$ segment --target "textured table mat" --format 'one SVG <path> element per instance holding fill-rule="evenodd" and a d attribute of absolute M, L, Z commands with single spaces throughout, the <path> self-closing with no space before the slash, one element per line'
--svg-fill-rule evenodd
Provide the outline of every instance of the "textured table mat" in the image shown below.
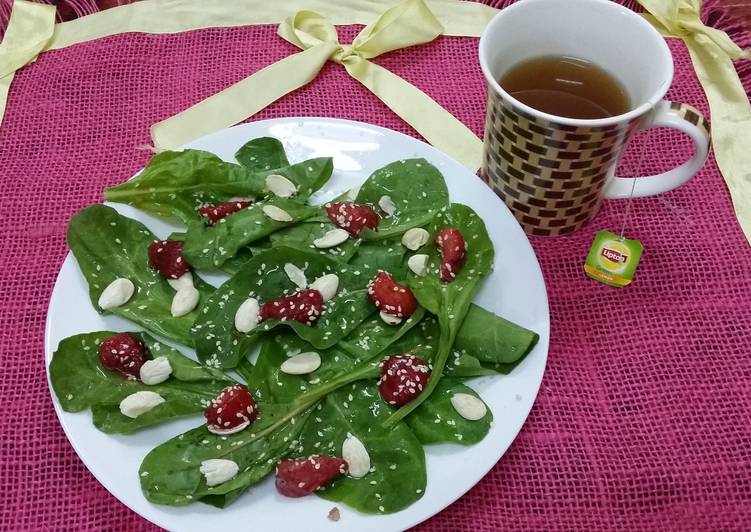
<path fill-rule="evenodd" d="M 716 530 L 745 529 L 751 515 L 751 265 L 751 252 L 735 221 L 724 182 L 711 158 L 700 174 L 682 188 L 658 197 L 635 200 L 627 234 L 642 241 L 646 249 L 634 286 L 621 290 L 600 285 L 584 277 L 581 264 L 597 229 L 618 230 L 625 208 L 624 202 L 608 202 L 593 223 L 571 237 L 532 240 L 549 288 L 552 334 L 548 366 L 536 404 L 520 435 L 498 465 L 467 495 L 419 528 L 426 530 L 594 530 L 609 529 Z M 55 277 L 67 251 L 64 238 L 67 221 L 81 207 L 101 200 L 102 187 L 125 180 L 148 161 L 149 126 L 295 50 L 275 36 L 274 27 L 246 27 L 157 36 L 133 35 L 117 36 L 42 55 L 35 64 L 18 72 L 0 133 L 0 250 L 0 405 L 0 530 L 138 530 L 155 528 L 114 499 L 86 470 L 65 438 L 52 408 L 45 373 L 43 346 L 45 313 Z M 427 46 L 390 53 L 377 61 L 430 94 L 477 133 L 482 133 L 486 90 L 477 60 L 477 39 L 441 38 Z M 300 115 L 327 116 L 359 120 L 415 134 L 339 67 L 329 64 L 315 82 L 264 110 L 256 119 Z M 670 40 L 677 72 L 669 97 L 709 112 L 683 44 Z M 654 133 L 645 155 L 644 172 L 665 170 L 688 156 L 688 141 L 673 133 Z M 720 6 L 705 8 L 705 19 L 747 47 L 751 38 Z M 633 171 L 641 144 L 637 141 L 622 163 L 625 172 Z M 340 28 L 342 42 L 349 42 L 358 28 Z M 748 63 L 739 66 L 747 88 L 751 75 Z"/>

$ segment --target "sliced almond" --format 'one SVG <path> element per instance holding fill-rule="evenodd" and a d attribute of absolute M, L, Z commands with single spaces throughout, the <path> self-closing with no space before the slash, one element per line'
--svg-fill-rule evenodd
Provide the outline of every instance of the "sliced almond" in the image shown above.
<path fill-rule="evenodd" d="M 427 243 L 430 235 L 424 228 L 412 228 L 405 232 L 402 238 L 402 244 L 410 250 L 415 251 Z"/>
<path fill-rule="evenodd" d="M 402 318 L 382 311 L 379 314 L 381 319 L 388 325 L 397 325 L 402 322 Z"/>
<path fill-rule="evenodd" d="M 342 445 L 342 459 L 346 461 L 348 465 L 348 474 L 354 478 L 362 478 L 370 471 L 370 458 L 366 448 L 358 438 L 349 433 Z"/>
<path fill-rule="evenodd" d="M 128 302 L 135 292 L 135 286 L 128 278 L 118 278 L 111 282 L 102 292 L 98 300 L 98 304 L 101 309 L 107 310 L 121 306 Z"/>
<path fill-rule="evenodd" d="M 292 375 L 303 375 L 311 373 L 320 367 L 321 363 L 321 359 L 319 354 L 315 352 L 305 352 L 293 356 L 285 360 L 280 367 L 280 370 L 284 373 Z"/>
<path fill-rule="evenodd" d="M 295 265 L 291 263 L 285 263 L 284 270 L 289 279 L 297 286 L 302 289 L 307 286 L 307 280 L 304 271 Z"/>
<path fill-rule="evenodd" d="M 484 402 L 474 395 L 462 393 L 457 393 L 450 398 L 450 402 L 459 415 L 464 418 L 471 421 L 476 421 L 484 418 L 487 412 L 487 408 Z"/>
<path fill-rule="evenodd" d="M 384 195 L 379 199 L 378 204 L 381 210 L 390 217 L 395 215 L 397 211 L 397 207 L 389 195 Z"/>
<path fill-rule="evenodd" d="M 151 410 L 158 405 L 165 402 L 165 399 L 157 393 L 149 391 L 138 391 L 124 398 L 119 404 L 119 408 L 122 414 L 133 419 Z"/>
<path fill-rule="evenodd" d="M 326 232 L 323 236 L 314 240 L 313 244 L 316 248 L 323 249 L 331 248 L 340 245 L 349 239 L 349 233 L 345 230 L 340 228 L 336 228 Z"/>
<path fill-rule="evenodd" d="M 235 314 L 234 323 L 236 330 L 242 333 L 247 333 L 254 329 L 258 324 L 260 320 L 260 307 L 257 299 L 251 297 L 247 299 L 240 305 Z"/>
<path fill-rule="evenodd" d="M 207 486 L 212 487 L 225 483 L 235 477 L 239 471 L 239 467 L 237 463 L 231 460 L 225 459 L 208 459 L 201 462 L 199 470 L 203 475 L 206 481 Z"/>
<path fill-rule="evenodd" d="M 278 197 L 287 198 L 291 197 L 297 192 L 297 188 L 294 183 L 284 176 L 277 174 L 271 174 L 265 177 L 265 184 L 267 189 Z"/>
<path fill-rule="evenodd" d="M 171 313 L 173 317 L 179 317 L 184 316 L 191 312 L 197 305 L 200 298 L 200 294 L 198 290 L 192 286 L 180 288 L 173 297 L 171 305 Z"/>
<path fill-rule="evenodd" d="M 177 291 L 182 288 L 193 287 L 193 277 L 190 271 L 188 271 L 176 279 L 167 279 L 167 281 L 172 288 Z"/>
<path fill-rule="evenodd" d="M 140 380 L 147 385 L 155 385 L 167 380 L 173 371 L 168 358 L 164 356 L 161 356 L 154 359 L 147 360 L 140 368 L 139 371 Z"/>
<path fill-rule="evenodd" d="M 418 276 L 422 276 L 426 274 L 427 270 L 428 258 L 429 258 L 427 254 L 415 254 L 408 259 L 407 264 L 410 270 Z"/>
<path fill-rule="evenodd" d="M 289 222 L 293 221 L 293 217 L 286 211 L 274 205 L 265 205 L 262 207 L 262 211 L 266 216 L 275 221 L 282 222 Z"/>
<path fill-rule="evenodd" d="M 336 274 L 327 274 L 318 278 L 314 282 L 310 284 L 310 288 L 319 291 L 321 294 L 324 302 L 328 301 L 334 297 L 338 291 L 339 279 Z"/>

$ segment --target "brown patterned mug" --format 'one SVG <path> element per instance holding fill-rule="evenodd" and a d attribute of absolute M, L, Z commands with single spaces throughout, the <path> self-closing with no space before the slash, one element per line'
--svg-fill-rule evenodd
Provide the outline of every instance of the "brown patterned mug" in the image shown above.
<path fill-rule="evenodd" d="M 488 103 L 484 141 L 483 178 L 503 200 L 529 234 L 550 236 L 571 233 L 586 223 L 598 212 L 603 199 L 622 198 L 644 196 L 662 193 L 680 186 L 698 172 L 706 160 L 709 146 L 708 124 L 694 107 L 663 100 L 672 81 L 673 63 L 669 48 L 658 32 L 638 14 L 609 0 L 522 0 L 502 10 L 488 25 L 480 39 L 480 63 L 488 84 Z M 534 109 L 516 100 L 499 85 L 498 80 L 511 67 L 523 61 L 540 56 L 570 56 L 584 59 L 602 67 L 621 83 L 631 99 L 630 110 L 617 116 L 598 119 L 577 119 L 555 116 Z M 695 144 L 695 153 L 689 161 L 660 175 L 634 178 L 615 177 L 614 173 L 620 156 L 634 131 L 654 127 L 674 128 L 686 133 Z"/>

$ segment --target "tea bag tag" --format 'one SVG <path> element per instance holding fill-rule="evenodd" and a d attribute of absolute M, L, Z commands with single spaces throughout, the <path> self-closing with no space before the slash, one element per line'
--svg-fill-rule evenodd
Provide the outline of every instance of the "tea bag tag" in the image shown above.
<path fill-rule="evenodd" d="M 590 278 L 611 286 L 624 287 L 631 284 L 643 251 L 643 247 L 640 241 L 625 238 L 609 231 L 600 231 L 596 235 L 584 265 L 585 272 Z"/>
<path fill-rule="evenodd" d="M 584 265 L 585 274 L 595 280 L 608 285 L 618 287 L 628 286 L 632 281 L 643 252 L 643 246 L 639 240 L 625 238 L 624 233 L 630 214 L 636 181 L 633 177 L 631 189 L 627 202 L 620 234 L 604 230 L 597 233 L 591 246 Z M 645 151 L 643 148 L 637 164 L 637 176 L 642 166 Z M 649 140 L 650 130 L 644 143 Z"/>

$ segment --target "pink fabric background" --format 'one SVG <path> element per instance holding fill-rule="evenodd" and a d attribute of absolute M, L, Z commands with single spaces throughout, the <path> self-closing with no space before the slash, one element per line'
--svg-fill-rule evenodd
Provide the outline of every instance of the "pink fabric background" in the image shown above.
<path fill-rule="evenodd" d="M 751 347 L 751 252 L 732 214 L 729 195 L 712 157 L 702 172 L 684 187 L 659 197 L 635 200 L 626 235 L 642 240 L 646 250 L 633 287 L 617 289 L 598 284 L 584 276 L 581 265 L 596 230 L 619 229 L 626 203 L 610 201 L 591 225 L 570 237 L 532 240 L 549 287 L 552 333 L 548 367 L 536 405 L 516 442 L 491 473 L 463 498 L 419 528 L 438 531 L 655 529 L 672 530 L 743 530 L 751 515 Z M 0 211 L 2 218 L 0 272 L 0 405 L 0 530 L 150 530 L 155 528 L 115 500 L 87 471 L 66 440 L 52 409 L 45 373 L 43 343 L 47 304 L 57 272 L 67 251 L 64 238 L 67 221 L 79 208 L 102 199 L 102 187 L 124 180 L 144 165 L 150 155 L 137 147 L 149 143 L 149 126 L 295 50 L 275 36 L 273 26 L 200 31 L 170 36 L 124 35 L 49 53 L 17 74 L 0 134 Z M 391 53 L 377 61 L 427 92 L 480 135 L 483 127 L 485 88 L 477 61 L 475 38 L 443 38 L 421 48 Z M 340 66 L 330 64 L 314 83 L 264 110 L 255 119 L 300 115 L 330 116 L 360 120 L 415 134 L 368 92 L 351 80 Z M 706 113 L 708 108 L 682 43 L 670 41 L 677 68 L 671 98 L 693 104 Z M 687 140 L 671 133 L 658 133 L 647 148 L 644 172 L 666 169 L 687 157 Z M 708 10 L 707 19 L 747 45 L 750 37 L 720 10 Z M 349 42 L 357 28 L 340 28 L 342 42 Z M 633 171 L 636 150 L 631 150 L 622 166 Z M 739 67 L 750 78 L 748 63 Z"/>

